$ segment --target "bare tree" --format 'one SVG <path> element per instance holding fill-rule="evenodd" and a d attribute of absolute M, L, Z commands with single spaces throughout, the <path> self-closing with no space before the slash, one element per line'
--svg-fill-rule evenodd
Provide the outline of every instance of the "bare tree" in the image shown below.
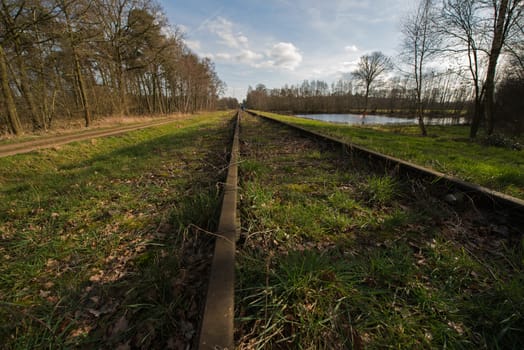
<path fill-rule="evenodd" d="M 177 111 L 193 111 L 215 108 L 216 102 L 223 91 L 224 84 L 218 77 L 213 64 L 209 59 L 201 59 L 187 48 L 177 30 L 170 27 L 159 6 L 152 0 L 0 0 L 0 106 L 2 110 L 1 129 L 20 134 L 28 123 L 36 130 L 48 128 L 54 116 L 72 118 L 82 116 L 87 127 L 96 115 L 157 113 L 162 114 Z"/>
<path fill-rule="evenodd" d="M 386 56 L 381 52 L 374 52 L 370 54 L 362 56 L 359 61 L 356 70 L 352 72 L 352 76 L 363 83 L 365 87 L 365 92 L 364 115 L 367 113 L 369 94 L 372 85 L 380 75 L 392 69 L 393 66 L 390 58 Z"/>
<path fill-rule="evenodd" d="M 92 29 L 87 27 L 93 27 L 86 18 L 90 9 L 88 4 L 79 1 L 71 0 L 56 0 L 57 7 L 63 16 L 63 32 L 59 34 L 63 38 L 63 43 L 71 54 L 74 75 L 79 92 L 80 99 L 84 117 L 84 122 L 86 127 L 90 127 L 92 120 L 91 109 L 85 80 L 80 57 L 80 47 L 85 41 L 92 40 L 91 33 Z M 86 38 L 86 32 L 88 33 Z"/>
<path fill-rule="evenodd" d="M 427 62 L 436 54 L 440 44 L 440 40 L 435 31 L 433 19 L 435 15 L 433 10 L 434 8 L 432 0 L 421 0 L 418 6 L 414 12 L 409 14 L 403 21 L 401 30 L 403 35 L 402 50 L 401 54 L 410 68 L 410 75 L 414 78 L 415 84 L 416 112 L 420 129 L 423 136 L 427 136 L 427 131 L 424 123 L 423 116 L 424 109 L 423 102 L 424 78 Z"/>
<path fill-rule="evenodd" d="M 348 80 L 340 80 L 331 84 L 321 81 L 311 81 L 305 80 L 300 85 L 286 85 L 280 88 L 267 89 L 263 84 L 257 85 L 255 89 L 249 87 L 246 102 L 248 108 L 259 109 L 289 113 L 352 113 L 361 112 L 364 101 L 364 96 L 359 94 L 353 94 L 352 82 Z M 450 69 L 443 71 L 428 69 L 424 74 L 425 89 L 422 98 L 425 108 L 430 110 L 429 116 L 439 116 L 454 117 L 457 122 L 461 119 L 456 113 L 463 111 L 465 106 L 469 104 L 469 87 L 463 79 L 458 79 L 455 71 Z M 369 94 L 370 104 L 386 113 L 406 113 L 408 109 L 413 107 L 415 98 L 414 89 L 410 77 L 403 75 L 389 78 L 379 88 L 375 88 L 374 92 Z"/>
<path fill-rule="evenodd" d="M 493 0 L 485 2 L 491 7 L 493 12 L 492 25 L 493 34 L 489 54 L 489 59 L 486 76 L 485 87 L 484 108 L 488 125 L 487 133 L 492 135 L 494 128 L 494 109 L 495 77 L 498 60 L 509 33 L 517 20 L 522 16 L 523 4 L 521 0 Z"/>
<path fill-rule="evenodd" d="M 443 6 L 438 22 L 439 32 L 448 44 L 443 50 L 444 53 L 456 54 L 460 57 L 466 54 L 468 63 L 468 69 L 474 89 L 474 99 L 472 121 L 470 129 L 470 137 L 474 139 L 479 128 L 483 113 L 482 108 L 482 103 L 484 92 L 483 82 L 484 82 L 482 59 L 485 55 L 484 45 L 485 39 L 483 34 L 480 29 L 480 25 L 481 19 L 478 15 L 480 6 L 479 2 L 474 0 L 445 0 Z"/>
<path fill-rule="evenodd" d="M 31 87 L 31 83 L 28 71 L 27 63 L 29 59 L 31 50 L 35 40 L 32 34 L 31 28 L 37 22 L 44 21 L 49 17 L 42 9 L 37 2 L 27 1 L 10 1 L 2 0 L 0 8 L 0 18 L 5 29 L 4 33 L 0 35 L 3 36 L 4 45 L 9 44 L 14 54 L 14 62 L 16 66 L 17 72 L 15 80 L 22 96 L 24 98 L 34 130 L 41 130 L 46 128 L 42 115 L 39 113 Z M 9 67 L 9 62 L 5 62 Z"/>
<path fill-rule="evenodd" d="M 517 53 L 519 44 L 522 43 L 522 29 L 518 27 L 522 20 L 522 0 L 444 0 L 439 22 L 439 31 L 449 44 L 443 52 L 454 53 L 461 57 L 465 55 L 468 61 L 468 67 L 474 89 L 474 109 L 470 132 L 470 138 L 475 138 L 484 116 L 487 123 L 487 133 L 492 134 L 494 126 L 494 97 L 496 72 L 498 61 L 504 49 L 509 53 Z"/>

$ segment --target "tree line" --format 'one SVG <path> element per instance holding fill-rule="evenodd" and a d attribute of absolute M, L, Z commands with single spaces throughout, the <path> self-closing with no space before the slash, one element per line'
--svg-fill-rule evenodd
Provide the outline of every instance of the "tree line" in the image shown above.
<path fill-rule="evenodd" d="M 393 112 L 398 111 L 418 118 L 421 134 L 427 135 L 423 117 L 428 113 L 460 113 L 465 110 L 471 122 L 470 137 L 475 138 L 480 127 L 484 127 L 488 135 L 493 133 L 496 125 L 518 134 L 524 132 L 523 99 L 518 97 L 524 93 L 524 17 L 522 0 L 419 0 L 417 6 L 405 15 L 401 24 L 402 40 L 398 56 L 394 60 L 377 51 L 362 56 L 350 76 L 330 85 L 322 81 L 305 81 L 301 85 L 270 89 L 261 84 L 249 89 L 246 101 L 246 107 L 304 113 L 327 112 L 331 113 L 352 112 L 366 113 L 370 111 Z"/>
<path fill-rule="evenodd" d="M 338 80 L 330 84 L 322 80 L 304 80 L 301 84 L 291 85 L 286 85 L 280 88 L 269 89 L 263 84 L 258 84 L 254 88 L 249 86 L 246 101 L 246 106 L 255 109 L 307 114 L 314 113 L 373 113 L 400 114 L 410 116 L 415 116 L 415 111 L 413 107 L 415 102 L 414 90 L 407 77 L 395 76 L 376 84 L 366 93 L 366 89 L 361 82 L 352 77 Z M 468 90 L 465 84 L 455 86 L 457 82 L 452 71 L 440 74 L 434 73 L 428 77 L 428 84 L 431 83 L 431 88 L 426 90 L 423 98 L 428 111 L 431 111 L 432 115 L 447 115 L 463 111 L 468 101 Z"/>
<path fill-rule="evenodd" d="M 188 49 L 179 30 L 168 23 L 159 5 L 151 0 L 0 0 L 0 109 L 0 129 L 17 135 L 30 128 L 37 131 L 50 129 L 58 118 L 76 119 L 81 117 L 86 127 L 91 125 L 94 117 L 111 115 L 185 113 L 205 109 L 214 109 L 225 85 L 216 74 L 213 62 L 206 58 L 202 59 Z"/>

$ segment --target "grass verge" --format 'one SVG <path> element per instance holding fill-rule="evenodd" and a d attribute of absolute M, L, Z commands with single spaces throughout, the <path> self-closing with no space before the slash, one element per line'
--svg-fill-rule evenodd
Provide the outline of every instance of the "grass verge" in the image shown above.
<path fill-rule="evenodd" d="M 522 151 L 503 148 L 484 146 L 468 138 L 469 126 L 427 126 L 430 137 L 421 137 L 417 126 L 379 126 L 375 127 L 351 126 L 280 115 L 263 112 L 268 116 L 317 131 L 373 150 L 418 164 L 507 194 L 524 200 L 524 156 Z"/>
<path fill-rule="evenodd" d="M 119 136 L 91 140 L 0 159 L 0 313 L 0 341 L 5 349 L 50 348 L 99 348 L 103 349 L 156 348 L 160 349 L 192 346 L 196 335 L 206 285 L 212 238 L 205 232 L 214 230 L 220 205 L 220 182 L 224 179 L 231 133 L 231 114 L 216 113 L 182 118 L 175 123 L 134 132 Z"/>
<path fill-rule="evenodd" d="M 524 347 L 524 291 L 521 287 L 523 281 L 524 245 L 521 232 L 469 208 L 453 208 L 436 198 L 428 196 L 424 183 L 399 181 L 367 170 L 364 164 L 355 163 L 273 124 L 246 117 L 241 122 L 241 204 L 244 241 L 239 252 L 237 270 L 237 335 L 239 349 L 375 349 L 392 348 L 405 349 L 438 348 L 463 349 L 490 348 L 518 349 Z"/>
<path fill-rule="evenodd" d="M 79 119 L 75 120 L 61 120 L 57 121 L 56 125 L 45 131 L 31 131 L 31 125 L 26 126 L 24 134 L 20 135 L 4 134 L 0 133 L 0 147 L 5 145 L 16 144 L 24 142 L 39 141 L 53 138 L 58 136 L 79 135 L 96 131 L 108 131 L 116 128 L 138 126 L 170 119 L 174 121 L 177 119 L 182 119 L 187 118 L 187 115 L 181 114 L 172 114 L 164 116 L 114 116 L 98 118 L 92 121 L 92 126 L 86 128 L 83 120 Z"/>

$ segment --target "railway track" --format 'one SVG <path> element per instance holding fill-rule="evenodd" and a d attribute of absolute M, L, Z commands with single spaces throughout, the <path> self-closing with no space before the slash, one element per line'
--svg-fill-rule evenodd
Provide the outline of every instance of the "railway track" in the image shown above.
<path fill-rule="evenodd" d="M 297 131 L 306 137 L 310 137 L 342 149 L 350 157 L 354 156 L 365 158 L 370 162 L 378 164 L 377 168 L 382 169 L 387 169 L 396 175 L 421 178 L 438 185 L 447 191 L 447 194 L 452 194 L 458 191 L 467 196 L 474 205 L 478 207 L 497 212 L 501 215 L 505 216 L 514 223 L 520 226 L 524 226 L 524 200 L 519 199 L 490 189 L 473 183 L 467 182 L 455 177 L 433 170 L 393 157 L 370 150 L 364 147 L 353 144 L 294 125 L 284 122 L 253 112 L 249 112 L 250 114 L 282 125 Z"/>
<path fill-rule="evenodd" d="M 477 298 L 480 279 L 487 291 L 523 272 L 514 262 L 505 263 L 504 248 L 520 255 L 524 215 L 524 201 L 387 156 L 254 113 L 239 112 L 232 154 L 203 321 L 200 333 L 199 349 L 249 348 L 285 342 L 290 347 L 312 343 L 304 327 L 311 327 L 296 308 L 298 304 L 316 317 L 315 306 L 321 302 L 308 300 L 308 293 L 286 306 L 284 299 L 277 299 L 278 292 L 271 282 L 285 284 L 278 275 L 290 271 L 281 269 L 295 253 L 309 257 L 318 253 L 317 264 L 309 273 L 319 272 L 319 284 L 333 285 L 338 279 L 336 268 L 322 265 L 326 255 L 334 266 L 343 261 L 357 270 L 369 265 L 370 256 L 385 255 L 391 261 L 390 251 L 398 252 L 399 265 L 405 264 L 406 274 L 397 276 L 396 270 L 385 274 L 369 271 L 358 277 L 352 290 L 363 288 L 361 293 L 375 289 L 378 294 L 393 294 L 392 309 L 415 308 L 409 296 L 402 295 L 411 273 L 427 285 L 428 290 L 439 290 L 446 281 L 446 273 L 457 279 L 463 274 L 470 276 L 471 284 L 464 292 L 464 298 Z M 365 312 L 352 310 L 352 304 L 357 302 L 347 295 L 331 295 L 327 288 L 326 295 L 339 301 L 335 309 L 327 308 L 331 315 L 343 308 L 347 314 L 355 314 L 355 321 L 330 316 L 337 331 L 324 330 L 317 335 L 319 348 L 352 346 L 358 348 L 368 345 L 389 345 L 400 333 L 359 322 L 366 316 Z M 467 259 L 473 259 L 471 271 L 441 271 L 434 267 L 434 250 L 442 245 L 452 255 L 467 251 Z M 463 341 L 475 344 L 486 327 L 465 321 L 447 320 L 453 318 L 442 311 L 444 320 L 437 321 Z M 237 253 L 237 282 L 233 283 L 235 239 L 238 233 L 236 196 L 242 197 L 239 208 L 243 230 Z M 434 346 L 433 335 L 428 331 L 415 341 L 414 346 Z M 383 199 L 371 183 L 381 183 L 395 189 Z M 412 329 L 436 327 L 424 319 Z M 445 197 L 451 194 L 465 199 L 451 204 Z M 461 284 L 450 299 L 459 298 Z M 270 307 L 270 298 L 281 309 Z M 393 281 L 401 285 L 391 291 Z M 237 164 L 240 164 L 240 175 L 237 180 Z M 389 326 L 396 329 L 395 318 Z M 235 288 L 237 301 L 233 307 Z M 405 296 L 407 305 L 400 305 Z M 266 275 L 257 281 L 258 274 Z M 356 266 L 354 260 L 364 264 Z M 517 329 L 520 336 L 524 330 Z"/>

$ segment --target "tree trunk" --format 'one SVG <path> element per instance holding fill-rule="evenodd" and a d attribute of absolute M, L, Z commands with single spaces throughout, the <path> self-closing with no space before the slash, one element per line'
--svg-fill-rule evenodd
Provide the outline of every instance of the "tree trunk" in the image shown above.
<path fill-rule="evenodd" d="M 365 98 L 365 102 L 363 116 L 365 117 L 367 112 L 368 106 L 368 99 L 370 87 L 370 83 L 367 83 L 366 86 Z"/>
<path fill-rule="evenodd" d="M 16 135 L 22 134 L 23 132 L 22 126 L 18 115 L 16 107 L 9 84 L 5 52 L 0 44 L 0 88 L 5 101 L 10 131 Z"/>
<path fill-rule="evenodd" d="M 92 119 L 91 115 L 89 102 L 84 81 L 78 56 L 74 47 L 72 47 L 74 59 L 75 67 L 75 73 L 76 77 L 79 87 L 81 99 L 82 104 L 84 112 L 85 127 L 89 127 L 91 125 Z"/>
<path fill-rule="evenodd" d="M 17 63 L 19 70 L 20 85 L 22 94 L 29 108 L 30 118 L 33 126 L 33 130 L 36 131 L 45 129 L 45 125 L 41 116 L 38 112 L 35 104 L 34 99 L 28 79 L 24 61 L 22 57 L 20 52 L 17 52 Z"/>
<path fill-rule="evenodd" d="M 418 119 L 418 123 L 421 133 L 422 136 L 427 136 L 427 130 L 424 122 L 423 115 L 422 89 L 422 57 L 421 60 L 419 68 L 418 73 L 417 72 L 414 74 L 418 74 L 418 78 L 416 75 L 417 94 L 416 99 L 417 99 L 416 104 L 417 115 Z"/>
<path fill-rule="evenodd" d="M 155 67 L 155 75 L 154 73 L 155 80 L 155 84 L 157 85 L 155 97 L 157 99 L 158 113 L 160 114 L 164 114 L 165 112 L 163 102 L 163 94 L 161 82 L 161 77 L 160 79 L 157 73 L 158 69 L 159 68 Z"/>
<path fill-rule="evenodd" d="M 471 72 L 474 83 L 475 90 L 475 94 L 474 109 L 471 127 L 470 128 L 470 138 L 475 138 L 479 130 L 483 115 L 482 110 L 482 98 L 483 90 L 481 93 L 480 84 L 478 70 L 478 58 L 476 48 L 474 48 L 473 42 L 470 38 L 468 41 L 468 55 L 470 72 Z"/>
<path fill-rule="evenodd" d="M 471 126 L 470 129 L 470 135 L 469 135 L 471 139 L 476 138 L 480 125 L 481 119 L 481 115 L 478 110 L 477 106 L 475 106 L 474 109 Z M 477 105 L 476 101 L 475 104 L 476 105 Z"/>
<path fill-rule="evenodd" d="M 417 94 L 416 99 L 417 99 L 416 103 L 416 107 L 418 120 L 418 124 L 421 131 L 421 135 L 423 136 L 427 136 L 427 130 L 424 122 L 423 115 L 422 89 L 422 60 L 423 56 L 422 56 L 418 70 L 418 78 L 416 75 Z"/>
<path fill-rule="evenodd" d="M 118 58 L 116 62 L 117 78 L 118 98 L 119 102 L 119 113 L 122 117 L 128 115 L 128 109 L 126 95 L 126 82 L 122 60 L 120 57 L 120 53 L 117 54 Z"/>
<path fill-rule="evenodd" d="M 474 108 L 472 122 L 470 129 L 470 138 L 475 138 L 478 132 L 482 120 L 483 112 L 481 97 L 477 97 L 475 100 L 474 104 Z"/>
<path fill-rule="evenodd" d="M 495 19 L 495 30 L 492 42 L 491 49 L 485 83 L 484 108 L 487 124 L 487 135 L 492 135 L 494 128 L 494 102 L 495 78 L 497 62 L 501 51 L 504 40 L 504 35 L 506 19 L 506 15 L 508 4 L 508 0 L 501 0 L 500 7 Z"/>
<path fill-rule="evenodd" d="M 418 119 L 418 121 L 419 127 L 421 131 L 421 135 L 423 136 L 427 136 L 427 130 L 425 126 L 425 124 L 423 118 L 421 114 L 419 114 Z"/>
<path fill-rule="evenodd" d="M 65 3 L 62 4 L 62 9 L 65 15 L 67 28 L 68 39 L 69 39 L 73 56 L 75 73 L 76 78 L 80 92 L 80 97 L 83 110 L 84 114 L 85 127 L 90 127 L 92 120 L 89 100 L 87 95 L 86 88 L 81 68 L 80 60 L 78 56 L 75 40 L 71 26 L 69 14 L 66 9 Z"/>

